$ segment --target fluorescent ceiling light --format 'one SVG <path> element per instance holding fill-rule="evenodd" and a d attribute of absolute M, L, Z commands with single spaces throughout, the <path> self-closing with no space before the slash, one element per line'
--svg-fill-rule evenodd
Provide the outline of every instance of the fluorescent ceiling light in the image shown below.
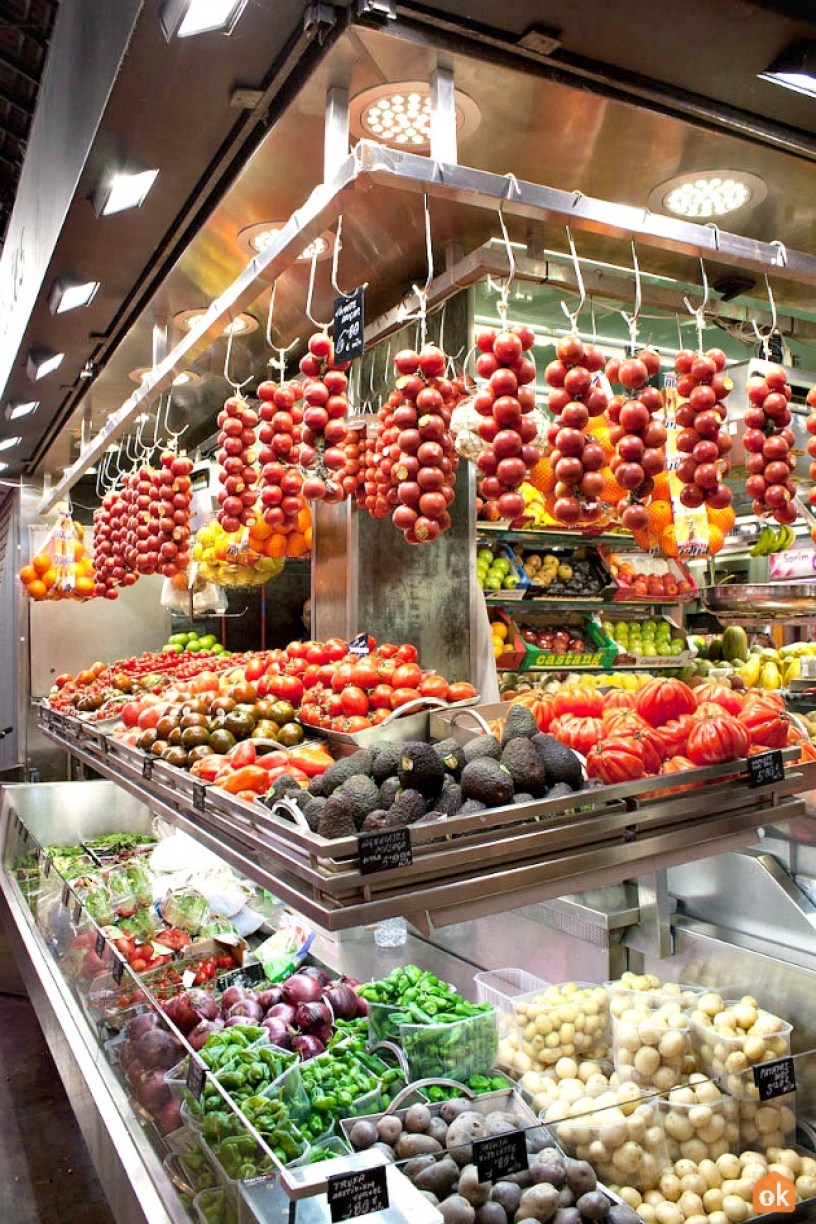
<path fill-rule="evenodd" d="M 222 334 L 226 336 L 242 334 L 248 334 L 257 330 L 259 323 L 251 314 L 241 313 L 223 327 Z M 194 308 L 179 312 L 173 316 L 173 322 L 177 327 L 192 330 L 207 313 L 206 308 Z"/>
<path fill-rule="evenodd" d="M 100 287 L 100 282 L 96 281 L 83 282 L 73 279 L 63 278 L 55 282 L 49 296 L 49 308 L 52 314 L 60 314 L 78 308 L 88 306 Z"/>
<path fill-rule="evenodd" d="M 5 406 L 4 413 L 5 419 L 9 421 L 20 419 L 32 414 L 39 406 L 39 401 L 31 401 L 27 402 L 10 402 Z"/>
<path fill-rule="evenodd" d="M 278 237 L 284 228 L 286 223 L 282 221 L 259 222 L 243 229 L 237 235 L 238 244 L 251 255 L 256 255 L 266 250 Z M 297 258 L 297 262 L 310 262 L 316 253 L 318 260 L 326 259 L 333 253 L 335 237 L 329 230 L 316 238 L 301 251 Z"/>
<path fill-rule="evenodd" d="M 160 13 L 160 20 L 165 37 L 169 42 L 173 37 L 184 38 L 203 33 L 218 31 L 230 35 L 247 4 L 247 0 L 165 0 Z"/>
<path fill-rule="evenodd" d="M 726 215 L 744 208 L 757 206 L 767 196 L 767 184 L 758 176 L 744 171 L 718 170 L 693 171 L 678 175 L 662 183 L 651 192 L 649 198 L 649 206 L 682 217 L 705 220 Z"/>
<path fill-rule="evenodd" d="M 20 436 L 3 439 L 0 443 L 0 451 L 5 451 L 13 448 L 19 444 L 22 440 Z"/>
<path fill-rule="evenodd" d="M 367 89 L 351 100 L 349 117 L 351 130 L 356 136 L 410 151 L 426 151 L 430 145 L 431 113 L 431 97 L 429 83 L 421 81 L 410 81 L 382 85 Z M 479 125 L 481 113 L 477 103 L 457 89 L 454 96 L 458 136 L 469 134 Z"/>
<path fill-rule="evenodd" d="M 26 370 L 30 381 L 38 381 L 56 370 L 64 360 L 64 353 L 58 352 L 48 349 L 33 349 L 28 352 L 26 363 Z"/>
<path fill-rule="evenodd" d="M 805 40 L 797 40 L 786 48 L 771 64 L 768 69 L 757 75 L 760 79 L 809 97 L 816 97 L 816 42 Z"/>
<path fill-rule="evenodd" d="M 110 215 L 141 206 L 159 174 L 158 169 L 140 171 L 115 173 L 95 190 L 91 198 L 93 207 L 98 217 Z"/>

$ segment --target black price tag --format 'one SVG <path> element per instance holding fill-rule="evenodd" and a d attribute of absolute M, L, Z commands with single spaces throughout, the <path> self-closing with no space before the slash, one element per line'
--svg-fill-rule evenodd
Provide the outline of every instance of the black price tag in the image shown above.
<path fill-rule="evenodd" d="M 204 784 L 194 780 L 192 790 L 192 803 L 193 807 L 196 811 L 203 812 L 205 808 L 205 804 L 206 788 Z"/>
<path fill-rule="evenodd" d="M 388 1209 L 389 1203 L 385 1165 L 354 1172 L 327 1176 L 327 1190 L 332 1224 Z"/>
<path fill-rule="evenodd" d="M 142 775 L 143 779 L 150 781 L 152 778 L 154 758 L 152 755 L 148 754 L 143 758 L 142 771 Z"/>
<path fill-rule="evenodd" d="M 100 744 L 103 755 L 107 756 L 109 752 L 109 744 L 107 736 L 103 735 L 100 740 Z"/>
<path fill-rule="evenodd" d="M 473 1153 L 479 1181 L 494 1181 L 527 1170 L 529 1166 L 525 1132 L 519 1130 L 479 1140 L 473 1143 Z"/>
<path fill-rule="evenodd" d="M 334 359 L 336 363 L 346 362 L 362 356 L 364 352 L 364 286 L 359 286 L 349 297 L 336 297 L 333 307 L 333 323 Z"/>
<path fill-rule="evenodd" d="M 191 1057 L 186 1082 L 187 1088 L 197 1101 L 202 1093 L 205 1081 L 205 1068 L 203 1064 L 196 1059 Z"/>
<path fill-rule="evenodd" d="M 412 862 L 412 852 L 409 828 L 397 828 L 358 836 L 358 849 L 361 874 L 368 874 L 379 871 L 397 869 L 410 866 Z"/>
<path fill-rule="evenodd" d="M 81 902 L 78 898 L 74 904 L 72 916 L 73 925 L 79 925 L 82 913 L 82 906 Z"/>
<path fill-rule="evenodd" d="M 779 1059 L 754 1066 L 753 1071 L 754 1080 L 761 1101 L 766 1101 L 795 1092 L 796 1088 L 794 1061 L 791 1056 Z"/>
<path fill-rule="evenodd" d="M 266 980 L 265 970 L 261 963 L 257 962 L 228 972 L 219 976 L 217 980 L 216 988 L 220 992 L 232 986 L 250 987 Z"/>
<path fill-rule="evenodd" d="M 359 658 L 367 657 L 370 653 L 370 650 L 367 633 L 360 633 L 348 643 L 348 653 L 353 654 Z"/>
<path fill-rule="evenodd" d="M 747 758 L 749 787 L 753 788 L 784 780 L 784 764 L 781 750 L 777 749 L 752 756 Z"/>
<path fill-rule="evenodd" d="M 70 890 L 69 886 L 66 882 L 63 886 L 61 895 L 62 905 L 66 908 L 68 907 L 70 898 Z"/>
<path fill-rule="evenodd" d="M 114 959 L 111 970 L 113 979 L 117 985 L 121 984 L 124 972 L 124 963 L 117 955 Z"/>
<path fill-rule="evenodd" d="M 98 958 L 102 957 L 106 944 L 105 937 L 101 931 L 97 933 L 95 944 L 95 953 Z"/>
<path fill-rule="evenodd" d="M 45 853 L 43 864 L 43 874 L 46 879 L 50 874 L 52 866 L 52 862 L 50 857 Z"/>

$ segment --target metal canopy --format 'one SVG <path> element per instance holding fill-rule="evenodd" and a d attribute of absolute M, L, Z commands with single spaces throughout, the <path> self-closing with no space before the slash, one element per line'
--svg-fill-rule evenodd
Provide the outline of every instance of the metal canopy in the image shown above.
<path fill-rule="evenodd" d="M 535 222 L 569 224 L 573 229 L 693 257 L 709 258 L 799 284 L 816 284 L 816 257 L 775 243 L 763 242 L 704 225 L 674 219 L 632 207 L 458 165 L 440 163 L 419 155 L 390 150 L 371 142 L 361 140 L 330 182 L 317 188 L 265 250 L 255 257 L 211 305 L 204 316 L 154 369 L 151 376 L 122 405 L 60 481 L 46 493 L 40 508 L 44 514 L 62 500 L 81 476 L 127 428 L 134 418 L 169 388 L 177 371 L 204 352 L 222 332 L 226 323 L 255 301 L 266 287 L 293 265 L 301 251 L 344 212 L 351 196 L 386 189 L 429 196 L 465 211 L 494 212 Z M 382 209 L 382 215 L 398 217 L 395 210 Z M 451 277 L 451 293 L 458 287 Z"/>

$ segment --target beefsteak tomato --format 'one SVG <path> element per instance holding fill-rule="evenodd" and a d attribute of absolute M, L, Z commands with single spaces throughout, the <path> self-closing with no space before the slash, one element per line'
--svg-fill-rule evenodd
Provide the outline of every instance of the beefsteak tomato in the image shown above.
<path fill-rule="evenodd" d="M 595 689 L 587 685 L 562 686 L 553 696 L 553 712 L 555 717 L 565 714 L 571 714 L 580 717 L 599 717 L 603 714 L 604 702 L 602 695 Z"/>
<path fill-rule="evenodd" d="M 781 701 L 774 700 L 775 694 L 754 694 L 745 703 L 738 716 L 739 721 L 748 733 L 752 745 L 772 749 L 781 748 L 787 745 L 789 719 L 782 706 Z"/>
<path fill-rule="evenodd" d="M 657 727 L 684 714 L 692 714 L 698 706 L 693 690 L 683 682 L 675 678 L 649 680 L 636 694 L 635 710 L 653 727 Z"/>
<path fill-rule="evenodd" d="M 742 708 L 745 700 L 743 694 L 723 684 L 712 681 L 708 681 L 696 687 L 693 691 L 698 704 L 712 702 L 718 704 L 729 714 L 736 716 Z"/>
<path fill-rule="evenodd" d="M 646 771 L 644 760 L 642 743 L 630 736 L 614 735 L 594 745 L 587 757 L 587 775 L 591 778 L 598 778 L 606 784 L 611 784 L 641 779 Z"/>
<path fill-rule="evenodd" d="M 549 731 L 554 715 L 554 705 L 552 695 L 531 689 L 529 692 L 521 693 L 513 699 L 511 704 L 520 704 L 529 708 L 534 717 L 540 732 L 545 733 Z"/>
<path fill-rule="evenodd" d="M 730 715 L 723 713 L 718 716 L 695 720 L 688 736 L 686 747 L 686 756 L 697 766 L 709 766 L 735 760 L 746 755 L 751 745 L 748 730 L 739 720 Z"/>

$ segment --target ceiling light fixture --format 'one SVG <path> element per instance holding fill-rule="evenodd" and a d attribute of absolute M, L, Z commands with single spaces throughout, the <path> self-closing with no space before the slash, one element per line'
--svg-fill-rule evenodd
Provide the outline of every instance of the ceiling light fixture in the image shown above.
<path fill-rule="evenodd" d="M 239 246 L 253 256 L 263 252 L 280 235 L 286 224 L 283 220 L 257 223 L 240 230 L 236 237 Z M 297 262 L 309 263 L 316 253 L 318 261 L 332 256 L 336 237 L 329 231 L 325 231 L 306 246 L 297 257 Z"/>
<path fill-rule="evenodd" d="M 149 170 L 114 173 L 96 188 L 91 197 L 91 202 L 97 217 L 107 216 L 141 206 L 159 174 L 158 168 Z"/>
<path fill-rule="evenodd" d="M 160 21 L 165 38 L 169 42 L 173 37 L 184 38 L 207 32 L 221 32 L 227 35 L 231 34 L 246 6 L 248 0 L 166 0 L 160 11 Z"/>
<path fill-rule="evenodd" d="M 183 370 L 176 375 L 172 381 L 172 386 L 176 387 L 191 386 L 202 381 L 201 375 L 191 370 Z M 154 367 L 139 367 L 129 372 L 128 376 L 130 380 L 140 385 L 144 383 L 152 373 Z"/>
<path fill-rule="evenodd" d="M 77 308 L 86 307 L 90 304 L 100 287 L 100 282 L 96 281 L 83 282 L 73 278 L 61 278 L 54 282 L 49 298 L 49 308 L 52 315 L 61 314 Z"/>
<path fill-rule="evenodd" d="M 58 352 L 48 349 L 31 349 L 28 353 L 26 360 L 26 370 L 30 381 L 39 381 L 57 369 L 64 359 L 64 353 Z"/>
<path fill-rule="evenodd" d="M 251 314 L 241 313 L 223 327 L 222 334 L 226 336 L 239 334 L 244 335 L 255 331 L 259 326 L 258 322 Z M 177 327 L 190 330 L 196 326 L 201 318 L 207 314 L 207 310 L 203 308 L 194 308 L 179 312 L 173 316 L 173 322 Z"/>
<path fill-rule="evenodd" d="M 23 439 L 19 436 L 3 439 L 0 443 L 0 451 L 5 451 L 13 448 L 19 444 Z"/>
<path fill-rule="evenodd" d="M 4 411 L 4 416 L 6 420 L 11 421 L 23 418 L 30 415 L 36 411 L 39 406 L 39 401 L 31 401 L 27 402 L 10 402 L 6 404 Z"/>
<path fill-rule="evenodd" d="M 725 215 L 747 207 L 754 207 L 763 201 L 767 194 L 767 184 L 758 176 L 744 171 L 720 170 L 706 170 L 678 175 L 660 184 L 650 193 L 649 200 L 650 207 L 679 216 L 704 220 Z"/>
<path fill-rule="evenodd" d="M 411 81 L 377 86 L 363 91 L 350 101 L 350 129 L 354 135 L 394 147 L 419 152 L 430 148 L 431 108 L 430 88 L 427 82 Z M 457 129 L 459 137 L 471 134 L 480 123 L 481 113 L 474 100 L 456 89 L 455 98 Z"/>
<path fill-rule="evenodd" d="M 760 79 L 812 98 L 816 97 L 816 42 L 807 40 L 796 40 L 777 56 L 766 70 L 757 75 Z"/>

